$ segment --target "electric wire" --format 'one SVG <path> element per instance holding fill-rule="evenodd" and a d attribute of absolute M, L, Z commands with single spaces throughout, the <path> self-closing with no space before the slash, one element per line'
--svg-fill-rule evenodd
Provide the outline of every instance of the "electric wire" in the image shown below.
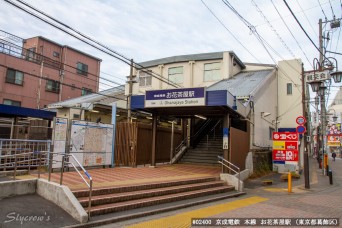
<path fill-rule="evenodd" d="M 301 5 L 298 0 L 296 0 L 297 3 L 301 10 L 302 10 L 303 14 L 305 17 L 312 30 L 316 36 L 317 38 L 318 36 L 318 35 L 316 31 L 313 27 L 310 20 L 308 18 L 306 14 L 301 6 Z M 316 7 L 320 6 L 320 4 L 317 6 Z"/>
<path fill-rule="evenodd" d="M 77 30 L 56 19 L 49 15 L 30 5 L 24 1 L 20 0 L 16 0 L 19 2 L 41 14 L 50 19 L 67 28 L 81 36 L 93 42 L 98 45 L 115 54 L 123 58 L 128 61 L 130 61 L 132 60 L 122 54 L 118 53 L 118 52 L 113 50 L 107 46 L 93 39 Z M 133 61 L 133 68 L 135 63 L 137 65 L 141 68 L 137 68 L 140 70 L 145 72 L 146 73 L 148 73 L 158 79 L 174 87 L 180 87 L 178 84 L 171 82 L 171 84 L 169 80 L 165 81 L 160 79 L 161 76 L 155 72 L 145 71 L 143 66 L 138 63 L 134 62 Z"/>
<path fill-rule="evenodd" d="M 123 85 L 116 82 L 112 81 L 108 79 L 102 78 L 95 74 L 88 72 L 86 73 L 88 74 L 97 77 L 100 79 L 106 80 L 110 82 L 119 85 Z M 15 51 L 6 47 L 1 47 L 5 50 L 9 50 L 8 51 L 19 55 L 23 55 L 22 54 L 21 52 Z M 69 73 L 76 75 L 78 75 L 77 73 L 64 69 L 61 68 L 58 70 L 62 70 Z M 6 41 L 7 44 L 11 45 L 20 49 L 24 49 L 8 41 Z M 39 55 L 46 59 L 50 60 L 54 62 L 56 62 L 56 60 L 55 60 L 43 55 Z M 67 66 L 73 69 L 77 70 L 77 68 L 72 66 L 65 63 L 62 64 L 66 66 Z M 99 81 L 99 83 L 108 86 L 113 86 L 108 84 Z M 89 77 L 87 77 L 88 80 L 93 81 L 98 81 L 95 79 L 93 79 Z"/>
<path fill-rule="evenodd" d="M 321 9 L 326 21 L 327 21 L 327 17 L 325 13 L 319 0 L 317 0 L 319 4 Z"/>
<path fill-rule="evenodd" d="M 329 1 L 329 2 L 332 13 L 333 18 L 335 18 L 335 14 L 330 0 Z"/>
<path fill-rule="evenodd" d="M 99 47 L 92 43 L 72 33 L 53 23 L 30 11 L 16 4 L 10 0 L 3 0 L 15 7 L 27 13 L 48 24 L 65 33 L 89 45 L 96 49 L 113 57 L 117 59 L 130 66 L 138 70 L 140 70 L 165 83 L 177 88 L 181 87 L 180 85 L 176 84 L 169 80 L 164 79 L 163 77 L 158 74 L 154 72 L 148 71 L 143 66 L 138 63 L 133 64 L 133 66 L 129 60 L 117 55 L 114 51 L 112 54 L 110 50 L 104 50 L 107 49 L 103 44 L 105 49 Z M 36 11 L 39 12 L 39 10 L 35 10 L 35 8 L 31 6 L 27 7 L 31 8 Z M 138 64 L 139 68 L 136 66 Z"/>
<path fill-rule="evenodd" d="M 203 0 L 200 1 L 203 3 L 203 4 L 209 11 L 217 20 L 229 33 L 247 52 L 257 61 L 260 63 L 260 61 L 245 47 L 242 43 L 228 28 L 215 14 L 208 6 Z"/>
<path fill-rule="evenodd" d="M 265 43 L 270 47 L 271 47 L 273 51 L 274 51 L 278 54 L 261 36 L 257 31 L 255 27 L 242 16 L 229 2 L 228 0 L 222 0 L 223 3 L 239 17 L 242 21 L 250 30 L 252 34 L 256 37 L 259 42 L 264 48 L 267 53 L 274 63 L 276 66 L 277 64 L 277 62 L 272 55 L 266 46 Z M 279 71 L 281 71 L 292 83 L 296 85 L 298 83 L 295 83 L 292 79 L 286 72 L 281 69 L 283 68 L 278 67 Z M 291 66 L 291 67 L 299 73 L 301 74 L 301 72 L 299 72 L 295 69 L 286 61 L 285 61 L 287 65 Z M 298 87 L 298 91 L 300 91 Z"/>
<path fill-rule="evenodd" d="M 304 51 L 296 38 L 281 15 L 278 9 L 274 3 L 273 0 L 271 0 L 271 2 L 279 16 L 289 32 L 290 32 L 291 35 L 296 42 L 298 46 L 304 55 L 307 61 L 311 66 L 313 68 L 314 68 L 311 61 L 310 61 L 308 57 Z"/>
<path fill-rule="evenodd" d="M 328 60 L 330 63 L 330 59 L 329 61 L 326 57 L 316 45 L 311 38 L 307 33 L 295 15 L 290 7 L 286 1 L 287 0 L 283 0 L 285 4 L 291 13 L 292 15 L 295 19 L 297 23 L 300 27 L 307 37 L 311 42 L 313 45 L 319 52 L 323 57 L 323 58 Z"/>
<path fill-rule="evenodd" d="M 296 58 L 294 54 L 290 48 L 288 46 L 281 36 L 279 34 L 277 31 L 270 22 L 262 11 L 254 0 L 251 1 L 253 5 L 254 5 L 256 9 L 260 14 L 271 29 L 278 38 L 280 41 L 289 52 L 292 56 L 295 60 Z"/>

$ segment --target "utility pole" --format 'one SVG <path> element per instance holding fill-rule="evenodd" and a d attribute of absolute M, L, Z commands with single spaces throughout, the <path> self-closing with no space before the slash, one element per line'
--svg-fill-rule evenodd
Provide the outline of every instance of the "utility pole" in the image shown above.
<path fill-rule="evenodd" d="M 129 82 L 128 80 L 129 87 L 129 91 L 127 99 L 127 122 L 129 123 L 131 120 L 131 100 L 133 88 L 133 59 L 131 59 L 130 69 Z"/>
<path fill-rule="evenodd" d="M 322 70 L 324 69 L 323 62 L 323 38 L 322 31 L 323 33 L 322 28 L 322 19 L 319 19 L 319 51 L 320 49 L 319 57 L 320 55 L 319 61 L 321 68 L 321 69 L 318 70 Z"/>
<path fill-rule="evenodd" d="M 305 187 L 306 189 L 310 189 L 309 170 L 309 161 L 308 150 L 307 135 L 308 135 L 306 130 L 306 133 L 302 134 L 305 136 L 303 137 L 304 143 L 304 169 Z M 304 70 L 304 65 L 302 62 L 302 98 L 303 116 L 306 118 L 304 119 L 308 120 L 308 115 L 307 115 L 308 113 L 306 109 L 306 92 L 305 88 L 306 86 Z M 308 121 L 307 121 L 306 121 L 305 126 L 308 131 Z"/>

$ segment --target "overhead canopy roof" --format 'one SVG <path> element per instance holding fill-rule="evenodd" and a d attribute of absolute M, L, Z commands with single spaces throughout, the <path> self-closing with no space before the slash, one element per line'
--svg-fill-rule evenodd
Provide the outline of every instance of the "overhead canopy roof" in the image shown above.
<path fill-rule="evenodd" d="M 86 95 L 75 98 L 69 99 L 64 101 L 53 103 L 48 105 L 48 108 L 54 109 L 55 108 L 68 107 L 70 108 L 75 107 L 79 107 L 83 106 L 86 110 L 88 106 L 90 106 L 95 104 L 106 105 L 110 105 L 114 102 L 118 101 L 119 100 L 125 100 L 124 90 L 125 86 L 121 84 L 121 86 L 116 87 L 106 90 L 99 92 L 100 94 L 97 93 L 91 94 Z"/>
<path fill-rule="evenodd" d="M 54 112 L 36 109 L 27 108 L 23 107 L 19 107 L 15 106 L 7 105 L 0 104 L 0 115 L 4 117 L 29 117 L 46 119 L 51 120 L 56 116 L 56 113 Z"/>

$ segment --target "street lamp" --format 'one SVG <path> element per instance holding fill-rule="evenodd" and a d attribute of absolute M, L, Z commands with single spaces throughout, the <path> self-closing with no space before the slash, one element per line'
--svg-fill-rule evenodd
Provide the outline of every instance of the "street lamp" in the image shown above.
<path fill-rule="evenodd" d="M 316 81 L 315 80 L 310 82 L 313 92 L 315 92 L 320 96 L 321 104 L 321 123 L 322 145 L 322 149 L 321 147 L 322 154 L 318 153 L 319 163 L 321 160 L 321 154 L 323 159 L 324 155 L 324 140 L 326 136 L 326 119 L 325 98 L 325 94 L 327 87 L 326 87 L 324 82 L 330 78 L 320 77 L 318 77 Z M 342 72 L 338 70 L 338 63 L 336 59 L 332 57 L 329 57 L 324 59 L 324 61 L 320 62 L 319 62 L 317 58 L 314 58 L 313 63 L 314 68 L 313 72 L 313 76 L 316 80 L 316 73 L 322 72 L 321 73 L 322 75 L 324 70 L 329 70 L 330 72 L 330 76 L 334 79 L 335 83 L 340 83 L 342 78 Z M 324 62 L 329 66 L 328 68 L 324 68 Z M 335 60 L 335 67 L 332 61 L 330 60 Z M 332 72 L 331 71 L 335 69 L 335 70 L 336 71 Z"/>

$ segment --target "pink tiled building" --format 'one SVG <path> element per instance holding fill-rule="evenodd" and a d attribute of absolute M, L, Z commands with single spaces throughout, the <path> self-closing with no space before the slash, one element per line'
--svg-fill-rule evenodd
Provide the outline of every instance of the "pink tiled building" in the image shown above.
<path fill-rule="evenodd" d="M 18 38 L 11 34 L 0 39 L 0 100 L 1 104 L 13 105 L 30 108 L 36 108 L 41 109 L 52 103 L 84 95 L 93 92 L 98 92 L 99 88 L 99 82 L 100 66 L 101 60 L 95 57 L 68 46 L 59 44 L 55 42 L 40 36 L 18 41 Z M 12 38 L 16 38 L 17 43 Z M 4 31 L 3 34 L 9 34 Z"/>

